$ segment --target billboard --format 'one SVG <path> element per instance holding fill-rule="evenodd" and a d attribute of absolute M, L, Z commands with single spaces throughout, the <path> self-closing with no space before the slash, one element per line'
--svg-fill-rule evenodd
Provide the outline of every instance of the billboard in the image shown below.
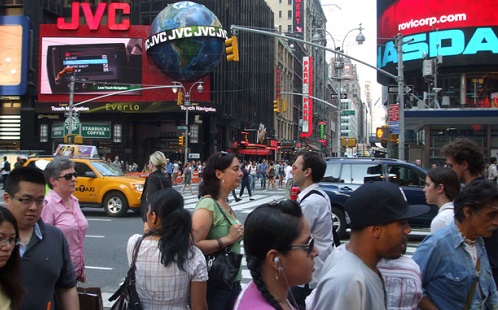
<path fill-rule="evenodd" d="M 30 19 L 25 16 L 0 16 L 0 32 L 1 36 L 0 45 L 0 95 L 23 95 L 27 92 L 28 76 L 29 29 Z"/>
<path fill-rule="evenodd" d="M 432 58 L 444 56 L 444 67 L 479 66 L 487 66 L 487 70 L 493 70 L 489 65 L 498 63 L 498 14 L 493 10 L 496 5 L 496 0 L 477 0 L 472 2 L 460 0 L 441 0 L 437 1 L 427 0 L 412 1 L 408 0 L 377 0 L 378 27 L 377 67 L 394 74 L 397 74 L 397 53 L 394 38 L 399 32 L 404 36 L 403 41 L 413 40 L 403 45 L 403 63 L 406 71 L 420 70 L 422 66 L 422 61 L 425 56 Z M 378 78 L 379 82 L 387 84 L 387 78 L 379 73 Z"/>
<path fill-rule="evenodd" d="M 54 24 L 40 25 L 39 88 L 37 110 L 46 112 L 50 111 L 54 112 L 55 108 L 43 103 L 67 103 L 69 96 L 69 73 L 57 81 L 56 76 L 65 66 L 74 66 L 75 72 L 74 104 L 89 101 L 80 107 L 86 111 L 102 111 L 102 107 L 114 102 L 122 105 L 126 103 L 135 103 L 139 105 L 144 102 L 155 103 L 166 101 L 171 101 L 176 103 L 177 95 L 167 88 L 159 88 L 163 86 L 172 85 L 173 80 L 163 73 L 147 55 L 142 52 L 144 43 L 149 35 L 150 26 L 136 25 L 130 25 L 127 31 L 113 31 L 106 27 L 90 30 L 88 25 L 79 25 L 75 30 L 60 29 Z M 192 92 L 192 101 L 199 102 L 210 102 L 210 79 L 209 75 L 202 78 L 204 91 L 200 93 Z M 114 95 L 94 100 L 97 96 L 113 94 Z M 187 82 L 182 82 L 187 89 L 193 83 Z M 156 88 L 139 90 L 136 88 Z M 93 109 L 98 105 L 100 109 Z M 176 111 L 180 108 L 175 105 Z"/>

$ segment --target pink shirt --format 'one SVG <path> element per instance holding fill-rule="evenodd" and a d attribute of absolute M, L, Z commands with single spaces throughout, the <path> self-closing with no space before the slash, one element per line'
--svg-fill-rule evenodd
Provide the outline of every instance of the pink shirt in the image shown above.
<path fill-rule="evenodd" d="M 244 287 L 238 296 L 233 310 L 255 310 L 253 309 L 262 310 L 274 310 L 275 308 L 269 304 L 267 300 L 263 297 L 261 293 L 253 281 L 251 281 Z M 296 309 L 293 306 L 292 309 Z"/>
<path fill-rule="evenodd" d="M 73 211 L 67 207 L 61 198 L 55 191 L 51 190 L 45 197 L 46 203 L 42 210 L 41 216 L 44 222 L 52 225 L 60 229 L 66 238 L 69 246 L 71 258 L 76 278 L 81 277 L 84 273 L 85 264 L 84 261 L 84 241 L 88 227 L 88 223 L 80 208 L 78 200 L 74 195 L 70 196 L 73 208 Z"/>

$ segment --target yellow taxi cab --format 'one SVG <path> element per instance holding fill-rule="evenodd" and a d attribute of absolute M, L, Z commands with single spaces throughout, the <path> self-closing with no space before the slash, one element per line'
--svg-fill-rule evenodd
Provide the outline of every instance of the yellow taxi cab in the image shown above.
<path fill-rule="evenodd" d="M 126 176 L 122 171 L 112 164 L 99 159 L 83 158 L 87 156 L 78 151 L 81 145 L 72 146 L 68 148 L 62 144 L 62 147 L 69 149 L 73 146 L 71 159 L 75 165 L 75 170 L 77 174 L 75 195 L 78 199 L 81 207 L 94 207 L 103 208 L 108 215 L 114 217 L 120 217 L 125 215 L 129 209 L 140 213 L 140 200 L 145 182 L 144 178 Z M 54 157 L 35 157 L 29 159 L 23 166 L 35 167 L 43 170 Z M 55 154 L 62 155 L 60 144 Z"/>

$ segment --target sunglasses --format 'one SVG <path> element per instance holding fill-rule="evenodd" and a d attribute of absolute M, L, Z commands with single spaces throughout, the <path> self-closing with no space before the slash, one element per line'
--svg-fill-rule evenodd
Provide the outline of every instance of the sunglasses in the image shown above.
<path fill-rule="evenodd" d="M 307 256 L 310 256 L 314 248 L 314 239 L 312 238 L 311 237 L 307 244 L 291 244 L 290 249 L 298 249 L 305 250 L 307 254 Z"/>
<path fill-rule="evenodd" d="M 75 172 L 73 173 L 68 173 L 62 176 L 57 177 L 57 179 L 61 178 L 65 178 L 64 179 L 69 181 L 70 179 L 71 181 L 74 175 L 74 178 L 77 178 L 78 176 L 79 175 Z"/>

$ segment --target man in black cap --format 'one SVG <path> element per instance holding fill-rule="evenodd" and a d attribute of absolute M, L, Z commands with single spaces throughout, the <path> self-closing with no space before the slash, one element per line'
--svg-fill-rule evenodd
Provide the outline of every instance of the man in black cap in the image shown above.
<path fill-rule="evenodd" d="M 349 242 L 335 249 L 326 261 L 318 278 L 317 288 L 307 301 L 308 305 L 315 309 L 342 309 L 369 310 L 386 309 L 386 297 L 382 277 L 376 265 L 381 258 L 394 259 L 399 258 L 406 249 L 407 236 L 411 230 L 406 219 L 420 215 L 429 211 L 429 207 L 425 205 L 421 206 L 409 206 L 403 191 L 396 184 L 385 182 L 367 182 L 354 191 L 347 201 L 345 207 L 350 218 L 351 237 Z"/>

